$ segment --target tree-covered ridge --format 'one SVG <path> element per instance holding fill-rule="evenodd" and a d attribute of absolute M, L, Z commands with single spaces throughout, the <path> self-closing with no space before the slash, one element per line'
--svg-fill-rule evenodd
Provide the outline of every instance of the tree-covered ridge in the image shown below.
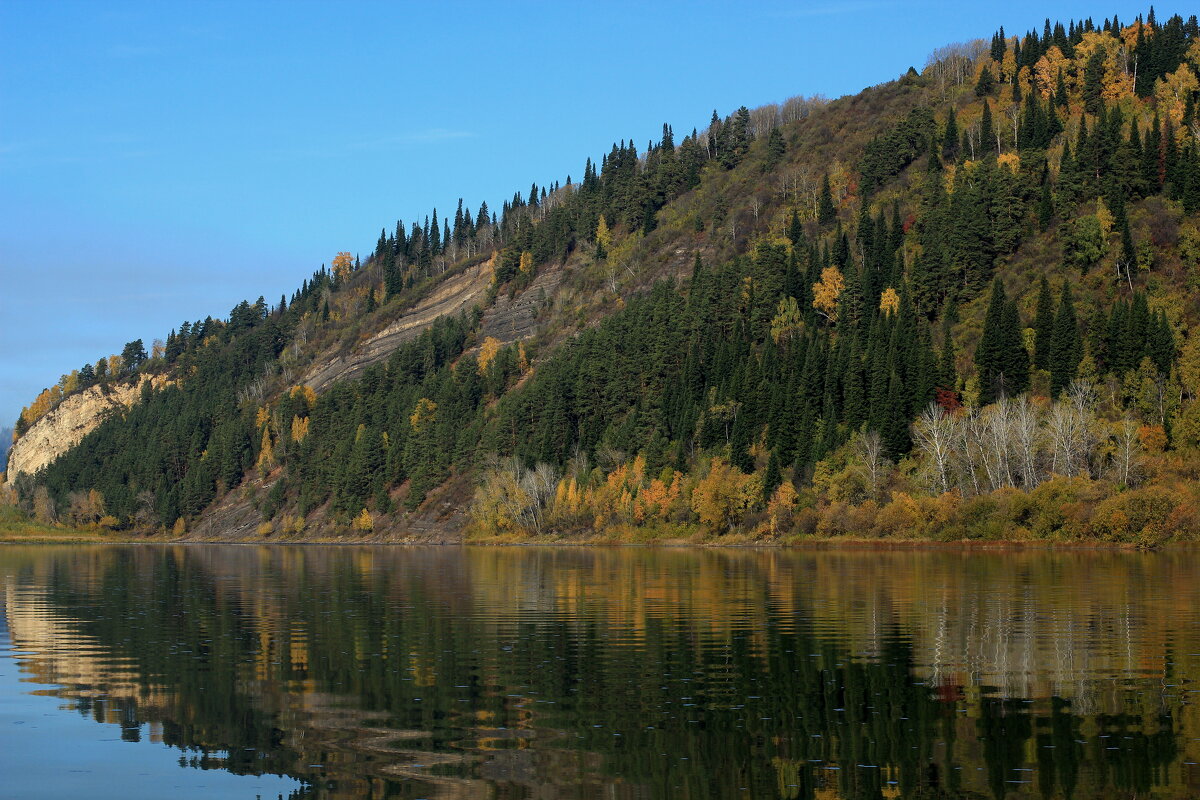
<path fill-rule="evenodd" d="M 252 472 L 271 487 L 256 498 L 266 531 L 298 532 L 310 521 L 360 529 L 397 524 L 399 509 L 420 510 L 431 491 L 462 499 L 464 482 L 480 477 L 474 516 L 483 530 L 602 529 L 615 524 L 806 532 L 805 511 L 826 522 L 838 505 L 898 514 L 950 490 L 959 499 L 1052 485 L 1078 499 L 1125 487 L 1131 503 L 1200 456 L 1200 344 L 1193 293 L 1200 283 L 1200 156 L 1195 108 L 1200 47 L 1195 17 L 1158 23 L 1152 14 L 1125 27 L 1118 20 L 1047 25 L 1043 33 L 947 47 L 922 70 L 853 98 L 744 109 L 676 142 L 669 126 L 643 153 L 624 141 L 573 181 L 516 194 L 497 215 L 460 207 L 453 218 L 385 231 L 362 263 L 343 252 L 287 302 L 238 306 L 228 321 L 181 327 L 166 342 L 159 362 L 184 377 L 179 386 L 104 427 L 44 474 L 50 505 L 66 509 L 69 493 L 99 488 L 122 519 L 182 526 Z M 448 271 L 487 258 L 495 265 L 495 293 L 520 293 L 544 270 L 563 270 L 565 290 L 547 300 L 541 336 L 508 347 L 482 336 L 479 313 L 443 322 L 364 375 L 317 397 L 291 384 L 318 344 L 347 340 L 393 317 Z M 999 468 L 979 455 L 988 424 L 1000 453 L 1023 431 L 1032 437 L 1024 468 Z M 1049 428 L 1071 406 L 1087 435 L 1067 460 Z M 943 470 L 924 433 L 943 418 L 956 421 Z M 1042 535 L 1094 535 L 1103 527 L 1084 517 L 1038 527 Z M 988 408 L 1025 397 L 1031 406 L 1023 428 Z M 963 532 L 948 521 L 971 510 L 921 510 L 922 525 Z M 1194 481 L 1154 503 L 1195 504 Z M 1173 536 L 1196 522 L 1185 514 L 1169 524 Z"/>

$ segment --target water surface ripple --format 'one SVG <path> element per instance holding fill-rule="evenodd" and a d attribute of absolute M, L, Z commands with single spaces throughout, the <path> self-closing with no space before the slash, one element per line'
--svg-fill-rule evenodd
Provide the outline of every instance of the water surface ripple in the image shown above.
<path fill-rule="evenodd" d="M 1200 553 L 716 550 L 543 548 L 163 546 L 7 546 L 0 546 L 0 764 L 0 797 L 581 798 L 1190 798 L 1199 796 Z"/>

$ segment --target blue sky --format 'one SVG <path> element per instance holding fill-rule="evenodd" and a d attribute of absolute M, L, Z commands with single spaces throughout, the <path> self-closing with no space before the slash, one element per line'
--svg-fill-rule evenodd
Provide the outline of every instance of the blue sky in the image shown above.
<path fill-rule="evenodd" d="M 162 337 L 182 320 L 225 315 L 241 299 L 277 299 L 340 250 L 370 251 L 381 227 L 422 218 L 433 207 L 452 213 L 459 196 L 474 210 L 483 199 L 495 209 L 512 191 L 581 175 L 585 157 L 598 157 L 617 139 L 633 137 L 641 149 L 669 121 L 680 136 L 718 112 L 819 93 L 833 98 L 895 77 L 945 43 L 989 36 L 1001 23 L 1010 34 L 1041 26 L 1043 19 L 1119 14 L 1129 21 L 1143 8 L 1132 4 L 895 2 L 864 0 L 836 3 L 606 3 L 158 2 L 0 0 L 0 425 L 11 424 L 24 404 L 63 373 L 121 349 L 126 341 Z"/>

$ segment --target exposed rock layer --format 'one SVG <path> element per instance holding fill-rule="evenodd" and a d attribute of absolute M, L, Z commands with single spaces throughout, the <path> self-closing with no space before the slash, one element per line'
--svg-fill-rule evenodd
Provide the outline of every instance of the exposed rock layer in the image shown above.
<path fill-rule="evenodd" d="M 47 466 L 60 455 L 75 446 L 113 411 L 128 408 L 140 399 L 141 384 L 148 381 L 156 388 L 160 388 L 168 382 L 163 376 L 141 378 L 140 382 L 103 386 L 93 386 L 66 398 L 55 408 L 40 419 L 13 444 L 8 456 L 7 473 L 10 480 L 22 473 L 32 475 Z"/>
<path fill-rule="evenodd" d="M 318 392 L 323 392 L 336 381 L 357 377 L 371 365 L 384 360 L 400 345 L 416 337 L 440 316 L 458 314 L 482 302 L 492 280 L 493 270 L 490 263 L 483 263 L 445 281 L 431 294 L 394 322 L 371 336 L 347 354 L 339 355 L 328 353 L 317 361 L 301 381 Z"/>

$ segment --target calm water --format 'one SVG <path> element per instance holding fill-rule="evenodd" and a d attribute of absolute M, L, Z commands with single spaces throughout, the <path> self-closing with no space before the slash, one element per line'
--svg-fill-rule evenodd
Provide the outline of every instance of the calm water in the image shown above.
<path fill-rule="evenodd" d="M 2 547 L 0 551 L 0 797 L 463 798 L 1189 798 L 1200 794 L 1200 554 L 705 551 L 605 549 L 174 546 Z"/>

